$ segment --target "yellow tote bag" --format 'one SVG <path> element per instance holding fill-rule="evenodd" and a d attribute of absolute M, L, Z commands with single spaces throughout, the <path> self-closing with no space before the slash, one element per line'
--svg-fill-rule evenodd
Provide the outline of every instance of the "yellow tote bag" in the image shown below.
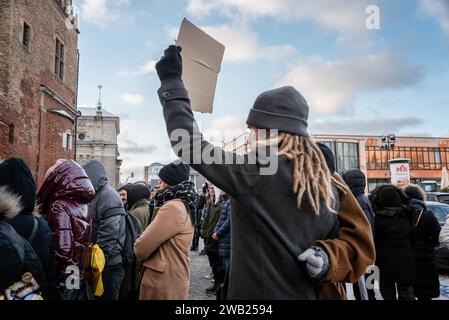
<path fill-rule="evenodd" d="M 92 280 L 92 288 L 94 296 L 100 297 L 104 294 L 104 289 L 102 279 L 102 272 L 105 266 L 105 257 L 103 252 L 99 246 L 96 244 L 91 247 L 91 258 Z"/>

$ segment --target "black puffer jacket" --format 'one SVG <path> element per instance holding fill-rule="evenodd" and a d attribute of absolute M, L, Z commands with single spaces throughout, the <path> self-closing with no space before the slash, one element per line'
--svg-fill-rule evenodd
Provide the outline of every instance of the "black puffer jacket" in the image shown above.
<path fill-rule="evenodd" d="M 372 206 L 371 202 L 365 194 L 366 184 L 366 178 L 363 172 L 359 170 L 351 170 L 344 173 L 342 177 L 346 183 L 349 187 L 354 196 L 364 212 L 370 224 L 374 235 L 375 233 L 375 213 Z"/>
<path fill-rule="evenodd" d="M 49 260 L 51 256 L 52 246 L 52 233 L 48 225 L 47 221 L 42 218 L 36 217 L 33 213 L 35 208 L 36 194 L 36 186 L 32 175 L 27 165 L 22 159 L 14 158 L 10 158 L 0 164 L 0 186 L 6 186 L 9 191 L 20 197 L 20 201 L 22 208 L 18 215 L 8 221 L 14 228 L 19 235 L 28 240 L 39 258 L 44 272 L 47 276 L 51 273 L 49 269 Z M 36 228 L 33 239 L 29 238 L 32 234 L 36 222 Z"/>
<path fill-rule="evenodd" d="M 27 241 L 20 236 L 8 222 L 12 218 L 18 214 L 21 210 L 19 199 L 13 194 L 7 191 L 5 187 L 0 187 L 0 293 L 15 283 L 21 280 L 22 275 L 27 272 L 31 273 L 41 288 L 40 289 L 45 296 L 47 296 L 47 287 L 46 278 L 39 260 L 31 246 Z"/>
<path fill-rule="evenodd" d="M 414 246 L 415 257 L 417 270 L 417 282 L 414 289 L 416 298 L 435 298 L 440 296 L 440 285 L 438 272 L 436 262 L 435 249 L 439 244 L 439 235 L 441 228 L 437 219 L 431 212 L 427 211 L 427 208 L 423 202 L 418 200 L 412 200 L 410 204 L 418 213 L 420 216 L 417 222 L 415 233 L 416 235 Z"/>
<path fill-rule="evenodd" d="M 374 208 L 376 214 L 375 221 L 376 264 L 379 268 L 381 277 L 381 281 L 394 282 L 406 285 L 414 285 L 416 281 L 416 270 L 415 259 L 413 250 L 414 238 L 414 227 L 412 222 L 414 211 L 406 207 L 408 204 L 408 199 L 399 188 L 390 185 L 380 187 L 373 192 L 372 196 Z"/>

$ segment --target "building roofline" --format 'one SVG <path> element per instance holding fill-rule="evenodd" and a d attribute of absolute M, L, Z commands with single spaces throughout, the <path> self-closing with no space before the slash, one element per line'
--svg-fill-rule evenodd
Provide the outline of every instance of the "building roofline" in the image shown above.
<path fill-rule="evenodd" d="M 311 134 L 312 137 L 322 136 L 329 137 L 333 137 L 354 138 L 380 138 L 383 136 L 381 135 L 359 135 L 353 134 L 355 135 L 349 134 L 323 134 L 317 133 L 319 134 Z M 396 138 L 407 138 L 428 139 L 449 139 L 449 135 L 448 137 L 434 136 L 418 136 L 410 135 L 411 136 L 403 135 L 402 136 L 396 135 Z"/>

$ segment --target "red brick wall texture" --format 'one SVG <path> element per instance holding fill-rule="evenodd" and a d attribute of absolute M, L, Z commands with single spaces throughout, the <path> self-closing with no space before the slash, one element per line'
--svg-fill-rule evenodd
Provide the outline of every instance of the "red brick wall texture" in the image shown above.
<path fill-rule="evenodd" d="M 45 171 L 59 158 L 74 159 L 74 146 L 68 149 L 63 147 L 63 133 L 69 131 L 73 132 L 76 113 L 77 51 L 78 31 L 67 27 L 67 17 L 58 0 L 0 0 L 0 161 L 9 157 L 21 157 L 27 162 L 39 185 L 42 184 Z M 62 80 L 55 75 L 55 47 L 56 37 L 64 44 L 64 76 Z M 22 43 L 24 22 L 31 28 L 29 49 Z"/>

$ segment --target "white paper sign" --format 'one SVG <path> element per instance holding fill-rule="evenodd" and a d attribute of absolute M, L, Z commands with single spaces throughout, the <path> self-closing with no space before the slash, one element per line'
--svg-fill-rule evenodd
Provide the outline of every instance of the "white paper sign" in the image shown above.
<path fill-rule="evenodd" d="M 193 110 L 205 113 L 212 113 L 218 74 L 221 68 L 225 47 L 200 29 L 184 18 L 180 30 L 176 44 L 182 47 L 183 69 L 183 80 L 190 97 L 191 105 Z"/>

